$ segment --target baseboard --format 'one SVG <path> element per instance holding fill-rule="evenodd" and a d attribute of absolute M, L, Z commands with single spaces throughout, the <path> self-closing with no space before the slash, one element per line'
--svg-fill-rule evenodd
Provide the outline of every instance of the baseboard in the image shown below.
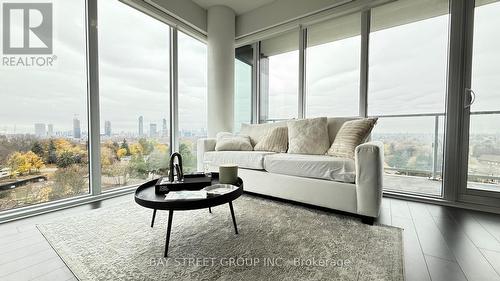
<path fill-rule="evenodd" d="M 392 192 L 387 192 L 383 191 L 383 197 L 403 200 L 431 204 L 464 209 L 485 212 L 497 214 L 500 214 L 500 208 L 491 206 L 476 204 L 467 203 L 456 201 L 450 201 L 439 198 L 425 197 L 416 195 L 396 193 Z"/>

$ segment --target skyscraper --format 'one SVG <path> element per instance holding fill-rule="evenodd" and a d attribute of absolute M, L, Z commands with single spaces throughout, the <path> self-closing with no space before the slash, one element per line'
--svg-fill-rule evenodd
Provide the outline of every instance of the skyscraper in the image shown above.
<path fill-rule="evenodd" d="M 46 130 L 46 125 L 43 123 L 36 123 L 34 124 L 35 132 L 35 136 L 39 138 L 42 138 L 46 137 L 47 133 Z"/>
<path fill-rule="evenodd" d="M 54 134 L 53 129 L 53 124 L 48 124 L 47 136 L 49 137 L 53 137 Z"/>
<path fill-rule="evenodd" d="M 109 137 L 110 135 L 111 137 L 111 122 L 109 121 L 105 121 L 105 135 Z"/>
<path fill-rule="evenodd" d="M 151 122 L 150 127 L 149 133 L 150 137 L 156 137 L 157 135 L 157 124 L 153 123 L 152 124 Z"/>
<path fill-rule="evenodd" d="M 165 137 L 168 135 L 167 122 L 168 121 L 164 118 L 163 117 L 162 124 L 162 136 Z"/>
<path fill-rule="evenodd" d="M 73 120 L 73 138 L 78 139 L 82 138 L 81 137 L 81 134 L 80 121 L 76 115 Z"/>
<path fill-rule="evenodd" d="M 143 131 L 143 116 L 140 116 L 139 119 L 138 132 L 139 136 L 142 136 L 144 132 Z"/>

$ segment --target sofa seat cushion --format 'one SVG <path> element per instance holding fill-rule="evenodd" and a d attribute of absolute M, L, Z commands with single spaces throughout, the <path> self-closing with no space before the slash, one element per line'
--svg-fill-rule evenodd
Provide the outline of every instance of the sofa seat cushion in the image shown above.
<path fill-rule="evenodd" d="M 274 152 L 258 151 L 210 151 L 205 153 L 204 158 L 204 162 L 212 166 L 218 166 L 224 164 L 235 164 L 242 168 L 261 170 L 265 169 L 263 167 L 264 157 L 267 155 L 275 154 Z"/>
<path fill-rule="evenodd" d="M 267 155 L 264 160 L 264 169 L 271 173 L 283 174 L 287 175 L 322 179 L 350 183 L 355 183 L 355 163 L 353 159 L 344 158 L 340 158 L 324 155 L 312 155 L 298 154 L 278 153 L 280 154 Z"/>

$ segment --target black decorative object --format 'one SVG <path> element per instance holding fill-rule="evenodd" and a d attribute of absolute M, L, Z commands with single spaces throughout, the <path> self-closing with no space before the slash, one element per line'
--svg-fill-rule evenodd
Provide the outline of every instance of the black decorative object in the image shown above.
<path fill-rule="evenodd" d="M 211 184 L 211 178 L 203 173 L 197 173 L 184 175 L 183 170 L 182 161 L 182 157 L 180 153 L 175 152 L 170 156 L 169 171 L 168 177 L 160 177 L 155 184 L 155 194 L 165 194 L 170 191 L 187 190 L 199 190 Z M 174 163 L 176 157 L 177 159 L 177 163 Z"/>
<path fill-rule="evenodd" d="M 187 173 L 182 181 L 178 181 L 170 182 L 168 178 L 164 177 L 157 180 L 155 184 L 155 194 L 165 194 L 170 191 L 187 190 L 199 190 L 207 186 L 211 185 L 212 178 L 207 176 L 203 175 L 203 177 L 192 177 Z"/>
<path fill-rule="evenodd" d="M 169 180 L 170 182 L 174 182 L 175 180 L 174 171 L 174 167 L 175 169 L 177 176 L 177 181 L 181 181 L 184 179 L 182 165 L 182 157 L 180 153 L 176 152 L 174 152 L 171 156 L 169 166 Z M 178 164 L 175 164 L 175 167 L 174 165 L 174 161 L 176 157 L 178 160 Z"/>

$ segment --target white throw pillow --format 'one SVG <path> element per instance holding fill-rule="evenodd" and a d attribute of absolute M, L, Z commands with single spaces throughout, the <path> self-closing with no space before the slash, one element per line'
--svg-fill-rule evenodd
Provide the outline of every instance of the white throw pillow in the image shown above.
<path fill-rule="evenodd" d="M 308 119 L 293 121 L 288 121 L 288 134 L 289 144 L 288 153 L 322 155 L 327 151 L 330 146 L 327 123 L 327 117 L 321 117 L 319 118 Z"/>
<path fill-rule="evenodd" d="M 243 135 L 234 135 L 228 132 L 219 132 L 216 137 L 216 142 L 215 151 L 252 151 L 253 149 L 249 136 Z"/>

